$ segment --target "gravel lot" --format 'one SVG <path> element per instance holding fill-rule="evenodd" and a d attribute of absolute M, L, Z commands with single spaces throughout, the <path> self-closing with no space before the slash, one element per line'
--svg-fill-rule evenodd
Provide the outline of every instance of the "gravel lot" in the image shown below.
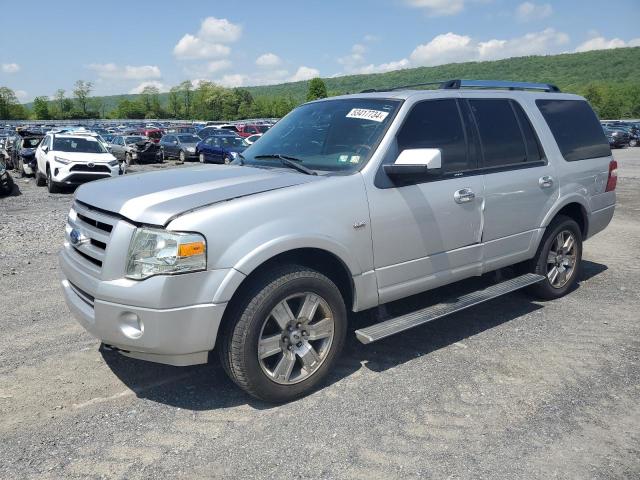
<path fill-rule="evenodd" d="M 639 478 L 640 474 L 640 293 L 640 148 L 614 151 L 620 165 L 617 212 L 610 228 L 586 243 L 580 286 L 563 299 L 546 303 L 532 302 L 521 292 L 368 346 L 358 343 L 351 331 L 364 320 L 355 318 L 341 362 L 325 388 L 299 401 L 281 407 L 253 401 L 230 383 L 216 360 L 205 366 L 178 368 L 137 361 L 99 350 L 99 343 L 73 321 L 58 287 L 56 253 L 63 241 L 65 218 L 71 203 L 71 194 L 51 195 L 31 181 L 18 180 L 20 194 L 0 200 L 0 436 L 0 478 L 196 478 L 344 478 L 369 479 L 414 478 Z M 398 309 L 426 301 L 423 295 L 393 306 Z"/>

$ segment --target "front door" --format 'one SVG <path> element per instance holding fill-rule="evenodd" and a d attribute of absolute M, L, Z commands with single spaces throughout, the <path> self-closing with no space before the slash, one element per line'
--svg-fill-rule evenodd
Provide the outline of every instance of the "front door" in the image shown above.
<path fill-rule="evenodd" d="M 482 205 L 484 200 L 483 176 L 476 174 L 477 163 L 475 151 L 467 144 L 468 128 L 462 120 L 462 113 L 457 98 L 420 101 L 412 109 L 396 137 L 396 149 L 388 154 L 384 163 L 392 163 L 402 150 L 414 148 L 440 148 L 442 155 L 442 175 L 401 185 L 393 183 L 380 168 L 374 185 L 368 186 L 374 256 L 374 266 L 377 278 L 380 302 L 384 303 L 448 283 L 481 272 Z"/>

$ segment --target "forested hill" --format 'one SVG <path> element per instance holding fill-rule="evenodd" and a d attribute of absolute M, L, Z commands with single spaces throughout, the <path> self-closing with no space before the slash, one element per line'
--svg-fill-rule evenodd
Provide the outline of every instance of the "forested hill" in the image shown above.
<path fill-rule="evenodd" d="M 555 83 L 564 91 L 577 93 L 584 92 L 588 84 L 595 83 L 613 86 L 619 84 L 640 84 L 640 47 L 634 47 L 556 55 L 520 57 L 494 61 L 458 63 L 434 67 L 424 67 L 393 71 L 387 73 L 345 76 L 324 79 L 330 94 L 352 93 L 372 88 L 381 88 L 457 78 L 476 79 L 491 79 Z M 305 98 L 307 81 L 283 84 L 248 88 L 254 96 L 290 96 L 300 101 Z"/>
<path fill-rule="evenodd" d="M 640 47 L 634 47 L 555 55 L 520 57 L 494 61 L 458 63 L 432 67 L 423 67 L 393 71 L 388 73 L 342 76 L 324 79 L 329 95 L 358 92 L 365 89 L 390 87 L 456 78 L 548 82 L 558 85 L 562 91 L 586 95 L 603 118 L 614 118 L 622 116 L 640 116 Z M 247 87 L 255 99 L 273 100 L 280 99 L 291 105 L 304 102 L 309 84 L 305 81 L 275 85 Z M 118 95 L 96 98 L 103 106 L 103 111 L 109 112 L 115 109 L 122 100 L 136 101 L 139 95 Z M 159 94 L 159 102 L 164 109 L 168 103 L 168 93 Z"/>

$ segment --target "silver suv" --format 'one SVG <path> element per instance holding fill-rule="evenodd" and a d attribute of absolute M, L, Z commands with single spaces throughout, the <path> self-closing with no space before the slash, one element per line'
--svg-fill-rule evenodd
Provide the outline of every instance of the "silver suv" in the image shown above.
<path fill-rule="evenodd" d="M 217 350 L 228 374 L 244 391 L 270 402 L 289 401 L 314 389 L 333 367 L 345 341 L 349 312 L 385 312 L 384 304 L 460 280 L 511 266 L 503 282 L 396 318 L 384 317 L 355 333 L 366 344 L 523 287 L 545 300 L 563 296 L 577 281 L 583 241 L 604 229 L 614 214 L 617 167 L 595 113 L 582 97 L 560 93 L 553 85 L 479 81 L 450 81 L 433 90 L 394 89 L 337 97 L 301 105 L 280 121 L 230 165 L 204 165 L 93 182 L 77 190 L 60 258 L 66 302 L 80 323 L 106 346 L 130 357 L 181 366 L 207 362 L 211 350 Z"/>

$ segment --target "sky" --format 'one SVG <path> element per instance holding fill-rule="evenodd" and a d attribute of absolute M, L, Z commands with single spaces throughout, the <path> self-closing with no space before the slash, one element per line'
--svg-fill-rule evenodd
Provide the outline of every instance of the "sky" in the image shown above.
<path fill-rule="evenodd" d="M 492 60 L 516 56 L 549 54 L 640 45 L 639 0 L 617 0 L 613 3 L 591 0 L 526 1 L 498 0 L 286 0 L 256 1 L 208 0 L 139 2 L 114 0 L 93 7 L 97 2 L 61 0 L 53 7 L 49 1 L 31 0 L 26 4 L 13 0 L 2 7 L 4 21 L 0 30 L 0 85 L 12 88 L 22 102 L 40 95 L 52 96 L 59 87 L 70 93 L 77 79 L 93 82 L 95 96 L 139 92 L 148 84 L 165 91 L 185 80 L 210 80 L 227 87 L 260 85 L 360 73 L 369 73 L 474 60 Z"/>

